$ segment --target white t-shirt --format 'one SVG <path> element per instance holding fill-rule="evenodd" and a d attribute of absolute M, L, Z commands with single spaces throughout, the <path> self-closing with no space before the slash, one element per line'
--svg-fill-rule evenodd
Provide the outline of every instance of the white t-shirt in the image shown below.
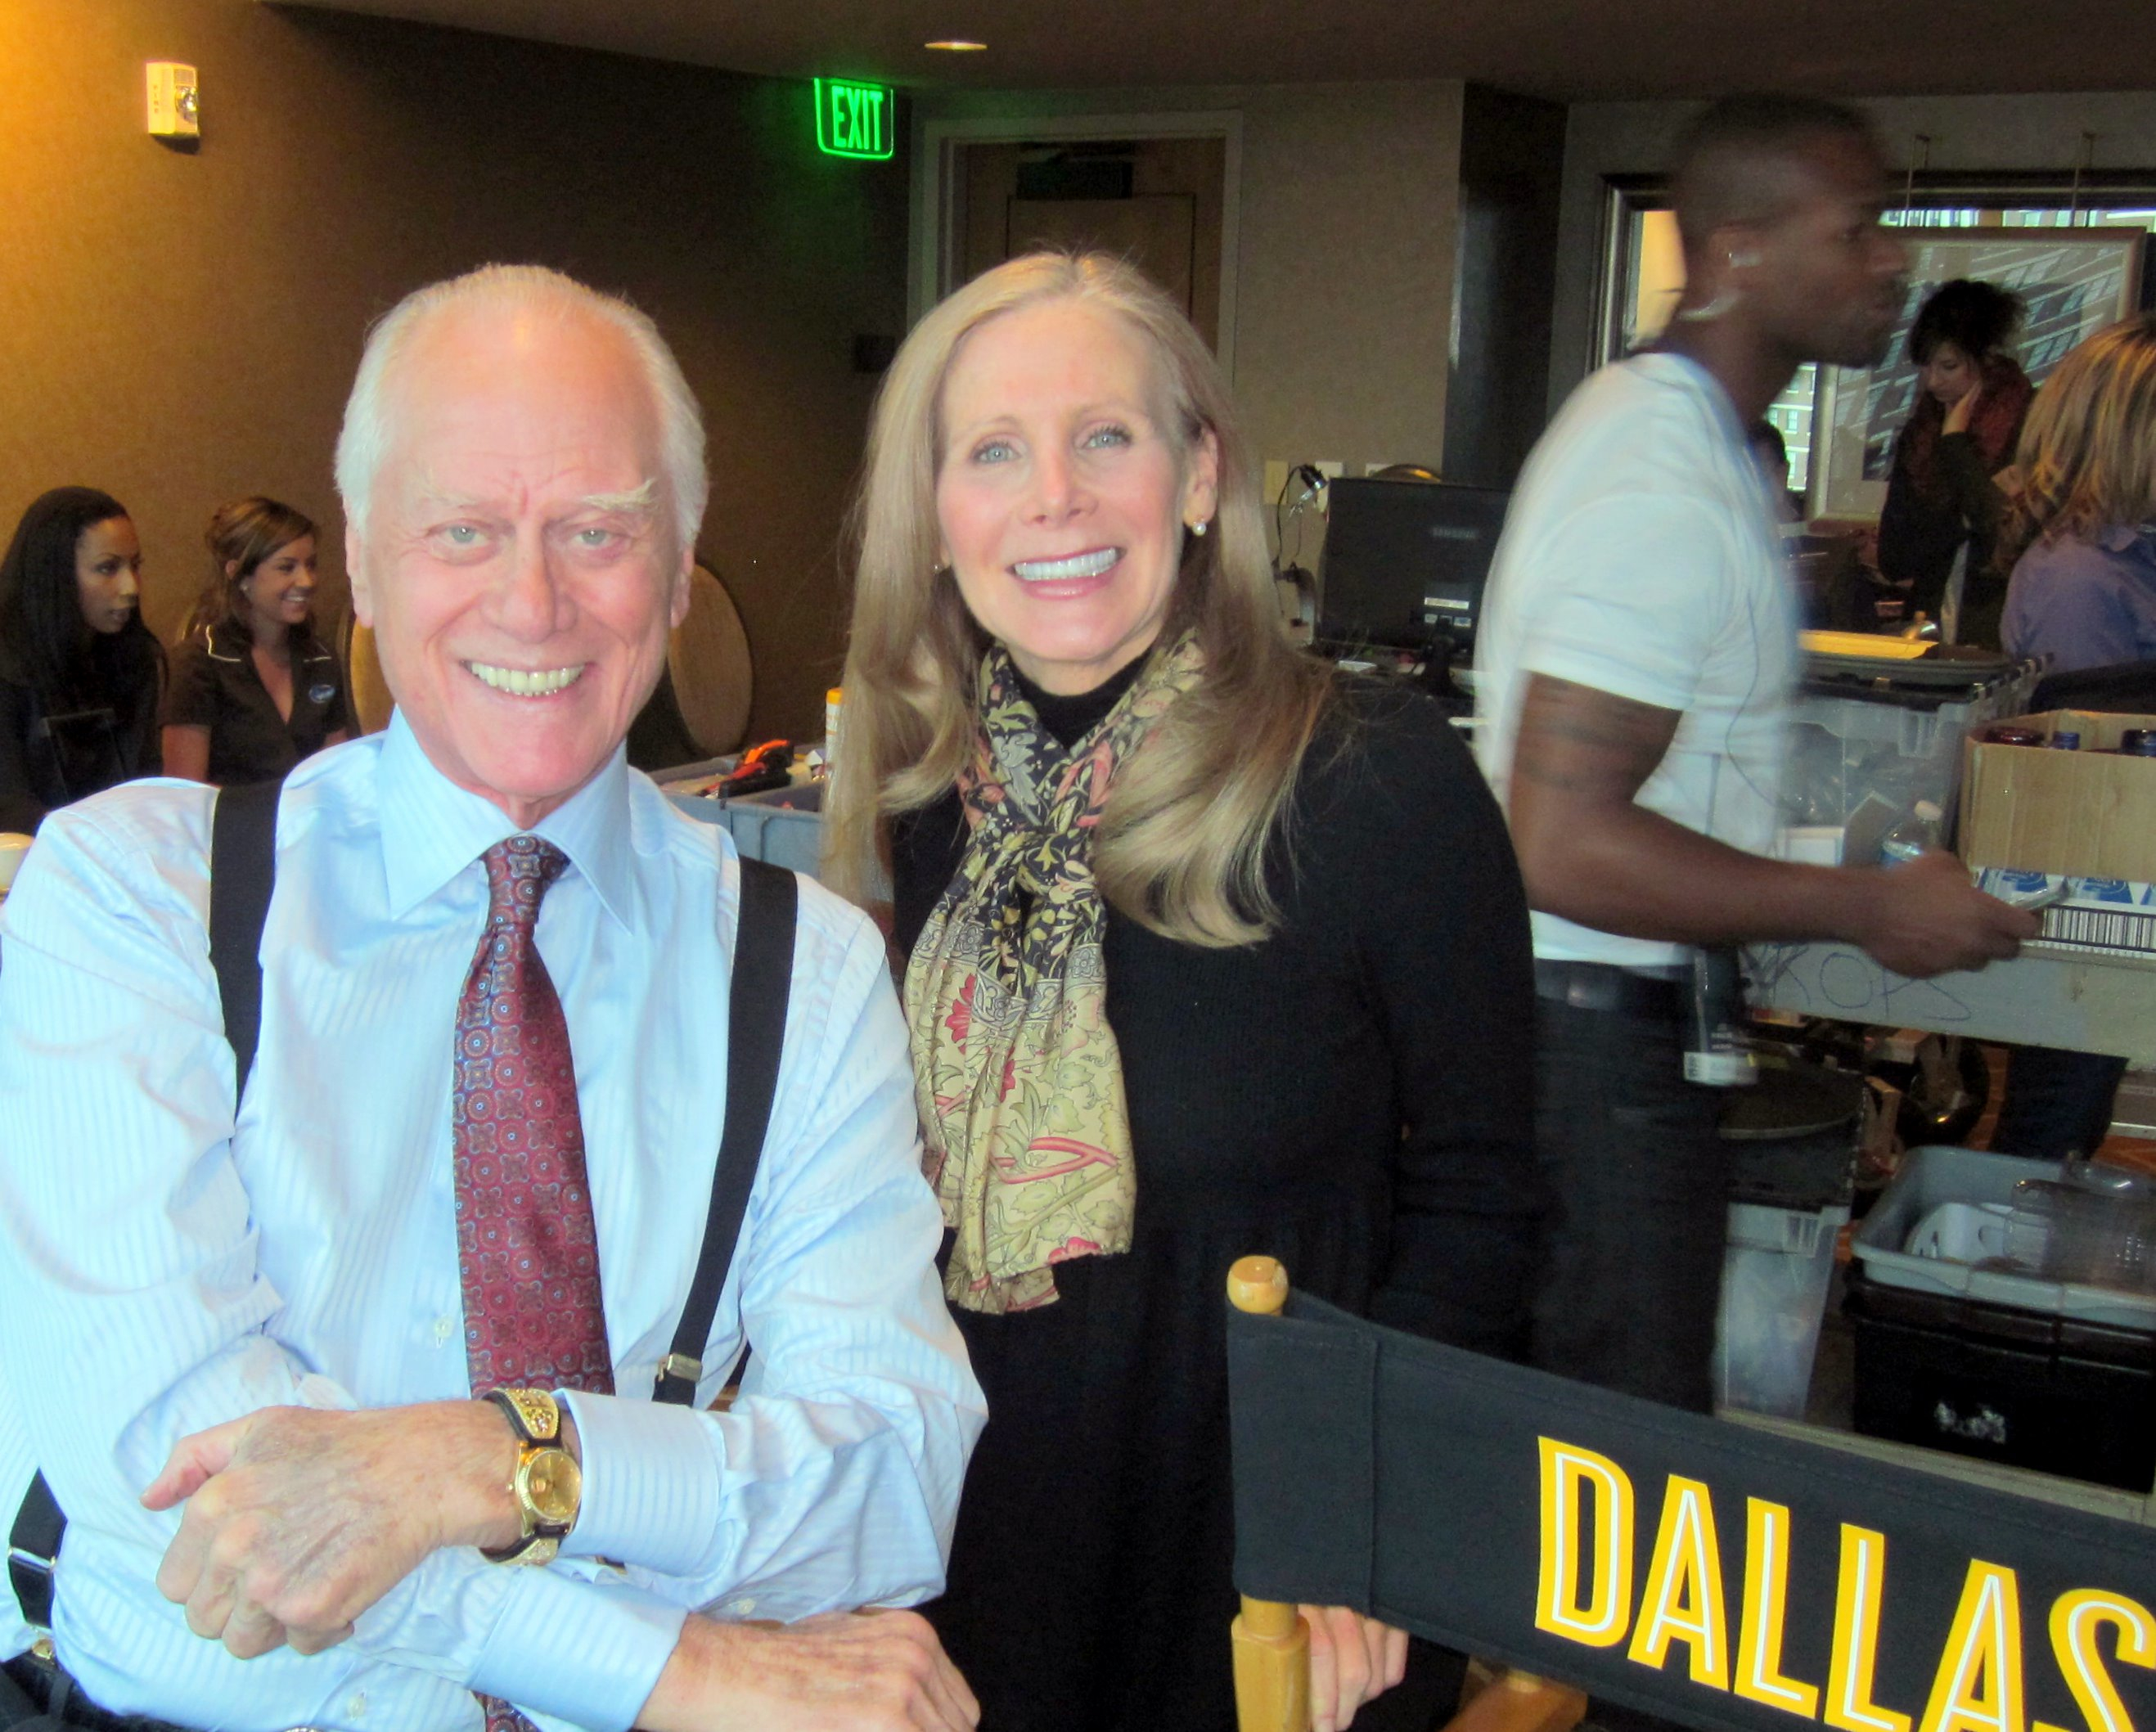
<path fill-rule="evenodd" d="M 1798 652 L 1795 596 L 1781 558 L 1768 491 L 1724 392 L 1707 371 L 1681 356 L 1648 353 L 1602 369 L 1575 391 L 1525 465 L 1495 557 L 1479 631 L 1477 653 L 1478 756 L 1502 802 L 1507 799 L 1522 693 L 1537 672 L 1683 715 L 1670 749 L 1636 796 L 1639 805 L 1734 847 L 1763 854 L 1774 847 Z M 1683 961 L 1685 946 L 1608 934 L 1537 911 L 1532 918 L 1537 956 L 1658 969 Z"/>

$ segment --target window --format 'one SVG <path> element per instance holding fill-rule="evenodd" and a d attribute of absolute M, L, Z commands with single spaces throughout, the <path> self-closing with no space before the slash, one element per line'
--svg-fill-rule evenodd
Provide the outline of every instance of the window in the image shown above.
<path fill-rule="evenodd" d="M 1598 363 L 1631 351 L 1658 337 L 1675 307 L 1684 280 L 1674 217 L 1658 192 L 1612 184 L 1611 243 L 1605 259 L 1605 311 Z M 2006 198 L 1892 210 L 1885 219 L 1892 226 L 2008 229 L 2113 228 L 2138 229 L 2156 236 L 2156 196 L 2129 194 L 2082 208 L 2036 200 L 2009 203 Z M 1811 484 L 1815 427 L 1825 386 L 1816 366 L 1803 366 L 1766 413 L 1788 444 L 1792 489 L 1807 492 Z M 2023 363 L 2039 377 L 2060 359 L 2039 332 L 2022 346 Z"/>

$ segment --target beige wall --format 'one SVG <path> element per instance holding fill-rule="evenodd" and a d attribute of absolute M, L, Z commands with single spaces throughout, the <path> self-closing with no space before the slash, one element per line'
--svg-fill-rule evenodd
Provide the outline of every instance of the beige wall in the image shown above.
<path fill-rule="evenodd" d="M 2102 171 L 2145 172 L 2156 179 L 2156 93 L 2102 92 L 2060 95 L 2018 95 L 1864 99 L 1851 103 L 1877 125 L 1897 172 L 1908 166 L 1917 150 L 1915 135 L 1929 136 L 1928 167 L 1940 172 L 2056 175 L 2062 188 L 2082 152 L 2083 133 L 2096 134 L 2093 167 Z M 1553 413 L 1587 370 L 1594 338 L 1607 175 L 1658 173 L 1665 167 L 1679 131 L 1700 107 L 1696 102 L 1583 103 L 1571 108 L 1568 133 L 1550 388 Z"/>
<path fill-rule="evenodd" d="M 711 433 L 713 504 L 701 546 L 736 595 L 757 655 L 758 734 L 812 730 L 843 643 L 837 534 L 875 381 L 851 371 L 855 333 L 896 334 L 903 321 L 905 168 L 819 157 L 803 85 L 230 0 L 5 0 L 0 15 L 0 205 L 6 215 L 0 300 L 0 535 L 35 493 L 61 482 L 101 485 L 131 506 L 146 547 L 146 617 L 169 634 L 203 576 L 200 527 L 219 500 L 253 490 L 283 496 L 326 525 L 331 608 L 342 605 L 341 527 L 329 475 L 334 433 L 366 325 L 410 288 L 490 259 L 543 261 L 627 294 L 658 319 L 702 401 Z M 198 152 L 176 151 L 144 132 L 142 61 L 180 59 L 200 68 L 204 136 Z"/>
<path fill-rule="evenodd" d="M 1437 462 L 1441 459 L 1456 223 L 1462 86 L 1457 80 L 1372 85 L 1116 90 L 1111 92 L 921 93 L 915 102 L 916 145 L 931 121 L 1100 114 L 1142 115 L 1234 111 L 1243 122 L 1232 382 L 1259 459 Z M 932 243 L 916 204 L 913 245 Z"/>

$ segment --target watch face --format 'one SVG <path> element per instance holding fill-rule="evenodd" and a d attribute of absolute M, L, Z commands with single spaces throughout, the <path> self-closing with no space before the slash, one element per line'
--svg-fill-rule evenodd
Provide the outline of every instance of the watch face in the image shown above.
<path fill-rule="evenodd" d="M 546 1448 L 525 1455 L 517 1471 L 518 1489 L 538 1526 L 565 1528 L 573 1523 L 581 1503 L 581 1474 L 574 1458 L 564 1450 Z"/>

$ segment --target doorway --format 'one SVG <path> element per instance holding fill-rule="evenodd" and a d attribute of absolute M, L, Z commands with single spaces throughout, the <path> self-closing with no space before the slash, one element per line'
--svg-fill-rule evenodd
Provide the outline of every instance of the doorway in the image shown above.
<path fill-rule="evenodd" d="M 1241 117 L 1230 112 L 1176 115 L 1039 116 L 927 122 L 916 159 L 909 314 L 916 320 L 943 295 L 998 262 L 1039 249 L 1103 250 L 1132 261 L 1179 305 L 1232 377 Z"/>
<path fill-rule="evenodd" d="M 1056 141 L 986 142 L 963 146 L 953 158 L 959 232 L 952 238 L 959 282 L 1009 259 L 1039 249 L 1108 252 L 1134 264 L 1169 295 L 1217 353 L 1225 148 L 1223 139 L 1200 137 Z"/>

